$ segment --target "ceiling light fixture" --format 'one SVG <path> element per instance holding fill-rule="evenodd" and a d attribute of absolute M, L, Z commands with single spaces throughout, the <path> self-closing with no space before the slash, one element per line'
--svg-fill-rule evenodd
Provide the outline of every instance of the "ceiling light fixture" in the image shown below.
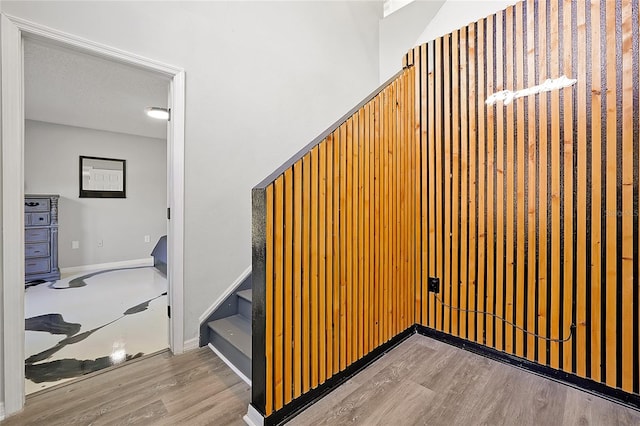
<path fill-rule="evenodd" d="M 157 119 L 165 120 L 169 120 L 170 114 L 169 110 L 165 108 L 155 107 L 146 107 L 145 110 L 146 114 L 150 117 Z"/>

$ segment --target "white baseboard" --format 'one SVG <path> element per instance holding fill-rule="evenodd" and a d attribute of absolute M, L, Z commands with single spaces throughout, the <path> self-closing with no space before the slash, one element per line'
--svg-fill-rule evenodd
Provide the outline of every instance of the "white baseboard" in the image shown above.
<path fill-rule="evenodd" d="M 251 274 L 252 267 L 250 265 L 227 289 L 199 318 L 199 323 L 201 324 L 224 302 L 227 297 L 229 297 L 242 282 L 246 278 Z"/>
<path fill-rule="evenodd" d="M 5 418 L 5 414 L 4 403 L 2 402 L 0 402 L 0 421 L 4 420 Z"/>
<path fill-rule="evenodd" d="M 247 414 L 243 418 L 246 424 L 250 426 L 264 426 L 264 418 L 261 413 L 256 410 L 251 404 L 249 404 Z"/>
<path fill-rule="evenodd" d="M 61 268 L 60 270 L 61 274 L 71 274 L 81 272 L 93 271 L 97 270 L 110 269 L 132 267 L 153 266 L 153 257 L 146 258 L 122 261 L 88 265 L 74 266 L 76 267 Z"/>
<path fill-rule="evenodd" d="M 183 344 L 183 348 L 184 352 L 194 350 L 198 348 L 199 346 L 199 337 L 194 337 L 194 338 L 186 340 Z"/>
<path fill-rule="evenodd" d="M 209 342 L 208 347 L 226 364 L 246 383 L 250 386 L 252 385 L 252 384 L 251 380 L 247 377 L 235 366 L 220 352 L 210 343 Z"/>

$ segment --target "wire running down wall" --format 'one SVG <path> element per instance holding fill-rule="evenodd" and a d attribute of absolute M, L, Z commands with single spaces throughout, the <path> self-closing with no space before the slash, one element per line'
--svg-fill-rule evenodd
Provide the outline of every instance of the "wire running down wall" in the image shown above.
<path fill-rule="evenodd" d="M 639 391 L 640 232 L 638 219 L 640 187 L 638 0 L 578 1 L 547 0 L 523 2 L 409 52 L 404 62 L 416 65 L 418 78 L 422 177 L 422 268 L 418 323 L 547 366 L 638 395 Z M 516 91 L 562 75 L 577 79 L 576 85 L 489 106 L 484 103 L 490 94 L 504 90 Z M 428 276 L 441 278 L 439 299 L 426 288 Z M 566 343 L 557 342 L 569 336 L 572 323 L 577 331 Z"/>

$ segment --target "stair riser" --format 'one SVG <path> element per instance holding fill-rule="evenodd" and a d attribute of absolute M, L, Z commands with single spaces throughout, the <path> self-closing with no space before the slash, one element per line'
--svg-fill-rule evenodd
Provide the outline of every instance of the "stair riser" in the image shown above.
<path fill-rule="evenodd" d="M 238 297 L 238 313 L 248 319 L 252 319 L 252 303 L 247 300 L 241 297 Z"/>
<path fill-rule="evenodd" d="M 213 330 L 209 329 L 209 340 L 216 349 L 220 352 L 247 377 L 251 378 L 251 359 L 245 355 L 228 341 Z"/>

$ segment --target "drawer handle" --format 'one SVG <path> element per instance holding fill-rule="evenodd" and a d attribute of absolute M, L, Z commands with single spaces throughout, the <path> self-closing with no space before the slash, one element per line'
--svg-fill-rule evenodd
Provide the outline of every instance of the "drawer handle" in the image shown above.
<path fill-rule="evenodd" d="M 45 219 L 42 217 L 40 217 L 39 220 L 42 221 Z"/>
<path fill-rule="evenodd" d="M 35 253 L 39 253 L 42 251 L 37 250 L 35 251 L 33 252 Z"/>
<path fill-rule="evenodd" d="M 25 205 L 30 207 L 34 207 L 39 205 L 39 202 L 26 202 Z"/>

